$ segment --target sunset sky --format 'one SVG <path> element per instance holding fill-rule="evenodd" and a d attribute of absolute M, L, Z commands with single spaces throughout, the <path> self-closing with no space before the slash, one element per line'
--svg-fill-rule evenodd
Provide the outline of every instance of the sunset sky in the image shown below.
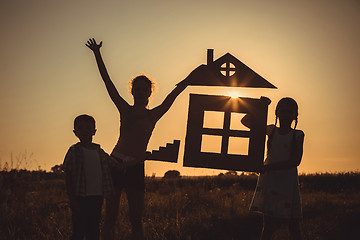
<path fill-rule="evenodd" d="M 219 174 L 218 170 L 182 167 L 189 97 L 190 93 L 228 95 L 235 90 L 240 96 L 253 97 L 268 96 L 272 101 L 269 108 L 268 123 L 274 123 L 274 107 L 281 97 L 290 96 L 297 100 L 299 107 L 299 123 L 297 128 L 305 132 L 304 156 L 298 171 L 303 173 L 353 171 L 360 170 L 359 148 L 360 90 L 360 2 L 355 0 L 309 0 L 296 2 L 283 0 L 263 1 L 221 0 L 145 1 L 108 1 L 2 0 L 0 4 L 1 53 L 0 58 L 0 153 L 1 167 L 12 159 L 14 166 L 21 161 L 21 167 L 35 169 L 39 166 L 46 170 L 57 164 L 61 164 L 69 146 L 77 141 L 73 133 L 73 120 L 77 115 L 86 113 L 95 117 L 97 124 L 97 132 L 93 140 L 110 153 L 119 135 L 119 114 L 108 96 L 98 71 L 93 54 L 85 45 L 88 38 L 94 37 L 99 41 L 103 41 L 102 54 L 110 75 L 122 96 L 132 105 L 132 98 L 129 93 L 128 80 L 144 72 L 156 81 L 156 90 L 149 107 L 159 105 L 169 92 L 195 68 L 206 63 L 206 49 L 214 49 L 214 60 L 229 52 L 279 89 L 260 89 L 201 87 L 188 87 L 178 98 L 168 113 L 157 123 L 148 147 L 151 151 L 177 139 L 181 140 L 178 164 L 155 162 L 146 162 L 146 175 L 162 176 L 167 170 L 175 169 L 186 175 L 205 175 Z"/>

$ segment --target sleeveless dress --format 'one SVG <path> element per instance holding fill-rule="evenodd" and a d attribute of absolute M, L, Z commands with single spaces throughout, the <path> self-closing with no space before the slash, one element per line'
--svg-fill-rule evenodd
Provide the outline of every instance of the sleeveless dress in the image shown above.
<path fill-rule="evenodd" d="M 299 189 L 298 172 L 296 167 L 288 169 L 280 170 L 273 170 L 260 174 L 250 208 L 250 210 L 260 212 L 268 216 L 290 219 L 298 218 L 302 218 L 302 213 Z M 278 128 L 275 127 L 271 142 L 271 148 L 264 163 L 265 165 L 276 162 L 286 161 L 290 156 L 291 145 L 294 135 L 298 137 L 305 134 L 300 130 L 295 130 L 283 135 L 278 133 Z"/>

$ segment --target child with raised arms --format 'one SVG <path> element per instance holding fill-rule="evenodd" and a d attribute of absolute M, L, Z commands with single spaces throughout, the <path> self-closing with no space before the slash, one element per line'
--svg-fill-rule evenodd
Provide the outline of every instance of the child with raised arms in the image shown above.
<path fill-rule="evenodd" d="M 135 104 L 131 105 L 121 97 L 109 76 L 101 55 L 100 50 L 102 43 L 97 44 L 94 38 L 87 40 L 86 46 L 93 51 L 98 67 L 99 71 L 109 95 L 116 107 L 120 115 L 120 136 L 110 156 L 120 162 L 137 162 L 137 164 L 126 168 L 126 172 L 113 171 L 112 176 L 115 188 L 114 194 L 106 198 L 106 208 L 103 238 L 107 240 L 114 240 L 114 228 L 116 223 L 121 193 L 125 189 L 128 201 L 132 234 L 132 239 L 144 239 L 142 219 L 143 213 L 145 184 L 144 183 L 144 163 L 147 146 L 153 130 L 158 121 L 169 109 L 179 94 L 185 89 L 188 84 L 187 78 L 176 86 L 159 106 L 149 109 L 148 105 L 154 84 L 146 75 L 140 75 L 134 78 L 131 82 L 131 93 Z"/>

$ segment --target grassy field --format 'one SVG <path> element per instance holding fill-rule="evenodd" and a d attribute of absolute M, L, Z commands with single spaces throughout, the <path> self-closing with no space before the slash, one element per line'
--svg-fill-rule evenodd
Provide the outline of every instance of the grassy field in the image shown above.
<path fill-rule="evenodd" d="M 205 239 L 258 239 L 262 224 L 262 217 L 255 213 L 247 211 L 249 206 L 256 183 L 256 176 L 216 176 L 207 177 L 168 179 L 147 178 L 144 221 L 146 235 L 148 239 L 182 239 L 186 240 Z M 71 232 L 71 212 L 69 207 L 62 174 L 47 173 L 40 171 L 33 172 L 13 170 L 9 172 L 0 172 L 0 239 L 19 239 L 23 240 L 32 239 L 69 239 Z M 305 239 L 313 240 L 352 239 L 360 239 L 357 229 L 360 215 L 360 173 L 355 171 L 350 173 L 304 175 L 300 176 L 301 192 L 304 217 L 302 223 Z M 127 215 L 127 204 L 125 195 L 121 198 L 117 231 L 118 239 L 129 239 L 130 233 L 130 226 Z M 287 232 L 283 229 L 278 232 L 277 239 L 288 239 Z"/>

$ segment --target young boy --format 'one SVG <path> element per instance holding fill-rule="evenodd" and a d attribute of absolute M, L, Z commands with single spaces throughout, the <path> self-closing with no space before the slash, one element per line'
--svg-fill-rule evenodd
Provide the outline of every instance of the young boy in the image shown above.
<path fill-rule="evenodd" d="M 112 183 L 110 171 L 110 167 L 115 167 L 120 168 L 120 164 L 111 159 L 108 154 L 103 151 L 99 145 L 92 142 L 92 138 L 95 134 L 96 130 L 95 125 L 95 119 L 88 115 L 80 115 L 74 119 L 74 134 L 78 137 L 80 141 L 70 147 L 67 153 L 63 164 L 66 176 L 66 186 L 72 212 L 72 221 L 73 231 L 71 239 L 73 240 L 86 238 L 88 240 L 99 240 L 99 227 L 101 212 L 104 196 L 108 195 L 112 193 Z"/>

